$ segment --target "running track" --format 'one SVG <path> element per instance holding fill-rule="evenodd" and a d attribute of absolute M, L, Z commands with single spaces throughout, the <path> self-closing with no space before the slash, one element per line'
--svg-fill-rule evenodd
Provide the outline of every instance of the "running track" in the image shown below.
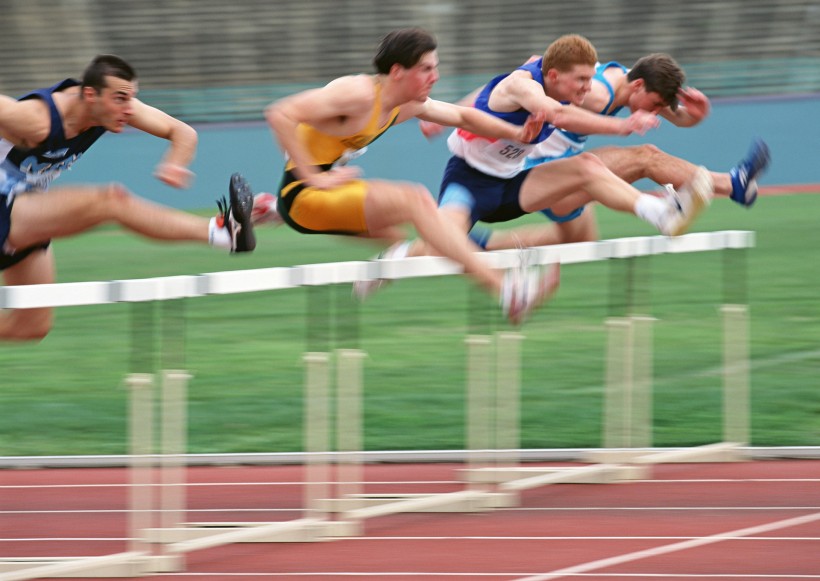
<path fill-rule="evenodd" d="M 404 514 L 367 520 L 364 536 L 319 543 L 238 544 L 188 554 L 186 572 L 145 577 L 153 581 L 185 577 L 200 581 L 243 579 L 357 580 L 477 580 L 618 579 L 757 580 L 820 579 L 820 460 L 779 460 L 728 464 L 675 464 L 654 466 L 650 480 L 618 484 L 554 485 L 524 492 L 521 507 L 478 514 Z M 0 472 L 0 557 L 90 555 L 126 551 L 126 472 L 117 469 L 7 470 Z M 188 470 L 188 519 L 194 521 L 278 521 L 300 517 L 302 472 L 299 467 L 196 467 Z M 457 466 L 445 464 L 420 465 L 388 464 L 367 466 L 368 492 L 445 492 L 462 488 L 455 480 Z"/>

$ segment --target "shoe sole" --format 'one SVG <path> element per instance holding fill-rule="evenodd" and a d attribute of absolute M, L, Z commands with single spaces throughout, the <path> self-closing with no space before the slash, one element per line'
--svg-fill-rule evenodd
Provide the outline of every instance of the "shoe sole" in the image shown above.
<path fill-rule="evenodd" d="M 238 173 L 234 173 L 231 177 L 230 182 L 230 211 L 235 219 L 241 226 L 241 234 L 245 242 L 244 248 L 238 252 L 249 252 L 254 250 L 256 246 L 256 240 L 251 219 L 253 207 L 253 193 L 249 185 L 242 175 Z"/>
<path fill-rule="evenodd" d="M 691 193 L 691 207 L 688 212 L 684 215 L 684 219 L 671 230 L 670 236 L 679 236 L 685 233 L 690 226 L 710 203 L 713 193 L 713 182 L 710 173 L 702 166 L 697 169 L 694 178 L 684 186 Z"/>

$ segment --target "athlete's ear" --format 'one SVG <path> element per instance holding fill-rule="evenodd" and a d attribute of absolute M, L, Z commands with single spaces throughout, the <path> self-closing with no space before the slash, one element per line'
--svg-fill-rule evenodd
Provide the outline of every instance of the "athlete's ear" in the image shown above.
<path fill-rule="evenodd" d="M 90 86 L 83 86 L 81 92 L 82 99 L 88 101 L 92 100 L 98 96 L 97 90 Z"/>
<path fill-rule="evenodd" d="M 645 87 L 645 83 L 644 79 L 634 79 L 630 84 L 631 84 L 633 88 L 633 92 L 637 92 L 638 90 L 646 88 Z"/>
<path fill-rule="evenodd" d="M 394 78 L 400 78 L 402 74 L 405 69 L 399 63 L 394 63 L 391 67 L 388 76 Z"/>

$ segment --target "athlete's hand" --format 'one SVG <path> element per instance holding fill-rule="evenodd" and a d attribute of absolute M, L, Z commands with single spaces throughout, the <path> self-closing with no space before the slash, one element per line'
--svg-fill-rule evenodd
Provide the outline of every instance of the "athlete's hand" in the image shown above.
<path fill-rule="evenodd" d="M 194 175 L 190 170 L 183 166 L 174 163 L 162 162 L 156 167 L 154 175 L 155 177 L 168 185 L 177 188 L 189 188 L 192 182 Z"/>
<path fill-rule="evenodd" d="M 656 128 L 660 125 L 660 120 L 656 114 L 643 110 L 638 110 L 631 114 L 628 118 L 624 119 L 622 135 L 629 135 L 633 133 L 643 135 L 650 130 Z"/>
<path fill-rule="evenodd" d="M 544 113 L 538 113 L 536 114 L 531 114 L 523 126 L 522 125 L 519 131 L 520 137 L 516 138 L 516 140 L 522 143 L 529 143 L 538 136 L 542 129 L 546 117 Z"/>
<path fill-rule="evenodd" d="M 438 136 L 445 130 L 445 126 L 441 125 L 437 123 L 423 120 L 419 120 L 419 127 L 422 133 L 428 140 Z"/>
<path fill-rule="evenodd" d="M 710 101 L 702 92 L 692 87 L 682 88 L 678 93 L 678 97 L 680 104 L 684 106 L 688 114 L 694 122 L 693 124 L 697 123 L 707 117 L 710 111 Z"/>
<path fill-rule="evenodd" d="M 332 189 L 343 185 L 358 178 L 362 175 L 362 170 L 354 166 L 343 166 L 330 169 L 331 170 L 315 173 L 305 180 L 308 185 L 320 189 Z"/>

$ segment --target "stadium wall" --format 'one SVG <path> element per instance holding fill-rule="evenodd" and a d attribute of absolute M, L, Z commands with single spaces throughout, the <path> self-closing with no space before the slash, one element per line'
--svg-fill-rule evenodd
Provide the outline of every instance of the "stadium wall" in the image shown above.
<path fill-rule="evenodd" d="M 229 175 L 237 171 L 244 173 L 256 191 L 276 191 L 283 164 L 282 156 L 267 126 L 261 121 L 237 124 L 197 124 L 200 137 L 198 156 L 192 167 L 198 178 L 191 190 L 180 192 L 153 179 L 152 173 L 166 146 L 165 141 L 132 131 L 119 135 L 109 135 L 57 183 L 64 185 L 71 183 L 120 181 L 142 196 L 175 207 L 187 209 L 213 208 L 215 197 L 226 194 Z M 744 154 L 751 139 L 758 135 L 767 140 L 772 149 L 773 165 L 763 181 L 764 185 L 789 185 L 820 184 L 820 168 L 809 161 L 820 149 L 820 133 L 806 129 L 820 116 L 820 94 L 772 98 L 731 99 L 714 101 L 712 114 L 696 128 L 679 129 L 666 122 L 657 130 L 645 136 L 624 138 L 599 136 L 591 138 L 590 147 L 611 144 L 629 145 L 651 143 L 672 154 L 719 171 L 726 171 Z M 422 137 L 415 123 L 409 122 L 389 130 L 357 163 L 364 169 L 366 176 L 422 182 L 435 194 L 448 154 L 444 138 L 429 143 Z"/>

